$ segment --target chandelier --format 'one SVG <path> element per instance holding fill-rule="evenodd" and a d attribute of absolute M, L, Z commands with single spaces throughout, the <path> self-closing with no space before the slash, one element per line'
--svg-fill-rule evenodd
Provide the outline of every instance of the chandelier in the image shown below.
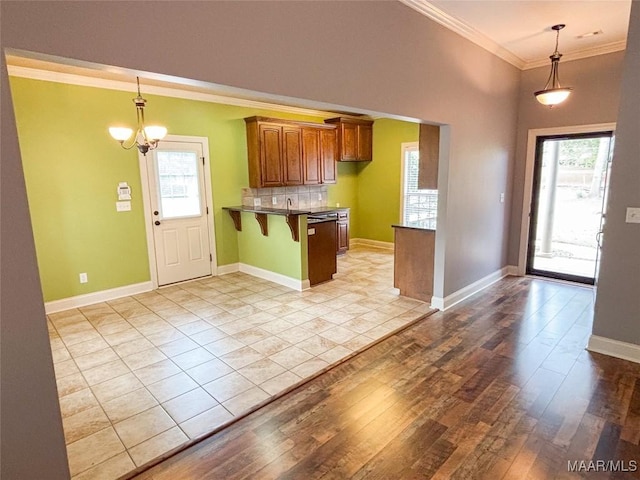
<path fill-rule="evenodd" d="M 126 127 L 110 127 L 109 132 L 112 137 L 119 142 L 124 149 L 128 150 L 136 146 L 141 153 L 146 156 L 147 151 L 157 148 L 159 140 L 165 137 L 167 133 L 167 128 L 160 126 L 144 126 L 144 110 L 146 101 L 141 95 L 139 77 L 136 77 L 137 83 L 137 95 L 133 100 L 136 106 L 137 120 L 137 129 L 133 135 L 133 129 Z"/>
<path fill-rule="evenodd" d="M 550 27 L 556 31 L 556 44 L 554 53 L 549 57 L 551 60 L 551 71 L 549 77 L 543 90 L 536 91 L 534 94 L 536 98 L 541 104 L 552 107 L 565 101 L 570 95 L 572 88 L 567 87 L 561 88 L 558 77 L 558 66 L 560 59 L 563 55 L 558 52 L 559 31 L 565 27 L 564 23 Z"/>

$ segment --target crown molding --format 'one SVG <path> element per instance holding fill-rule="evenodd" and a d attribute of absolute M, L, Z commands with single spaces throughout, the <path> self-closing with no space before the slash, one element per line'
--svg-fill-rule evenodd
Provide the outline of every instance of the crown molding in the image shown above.
<path fill-rule="evenodd" d="M 620 51 L 624 51 L 626 48 L 626 40 L 606 44 L 569 52 L 563 54 L 561 61 L 564 62 L 582 59 L 594 56 L 613 53 Z M 548 57 L 542 59 L 526 62 L 522 70 L 526 70 L 550 65 L 550 61 Z"/>
<path fill-rule="evenodd" d="M 426 0 L 399 0 L 399 1 L 427 17 L 506 61 L 521 70 L 526 70 L 550 65 L 549 57 L 529 61 L 525 61 L 469 25 L 439 9 Z M 562 60 L 566 62 L 619 51 L 626 50 L 626 40 L 578 50 L 563 54 Z"/>
<path fill-rule="evenodd" d="M 516 67 L 522 70 L 526 62 L 466 23 L 444 12 L 425 0 L 398 0 L 402 3 L 467 39 Z"/>
<path fill-rule="evenodd" d="M 327 117 L 331 112 L 259 101 L 202 92 L 193 91 L 172 87 L 164 87 L 152 85 L 144 85 L 145 94 L 153 94 L 161 96 L 193 100 L 258 109 L 263 109 L 294 114 L 322 117 Z M 87 76 L 13 65 L 7 65 L 7 69 L 10 76 L 75 85 L 130 92 L 136 92 L 136 83 Z"/>

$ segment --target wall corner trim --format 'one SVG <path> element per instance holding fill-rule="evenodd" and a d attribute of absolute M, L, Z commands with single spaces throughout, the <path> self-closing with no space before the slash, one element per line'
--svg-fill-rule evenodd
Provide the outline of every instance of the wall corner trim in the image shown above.
<path fill-rule="evenodd" d="M 637 363 L 640 363 L 640 345 L 620 341 L 595 335 L 591 335 L 588 344 L 587 349 L 588 351 L 602 354 Z"/>
<path fill-rule="evenodd" d="M 250 265 L 241 263 L 239 265 L 239 271 L 262 279 L 270 281 L 275 283 L 298 291 L 302 291 L 310 288 L 309 279 L 301 280 L 290 277 L 274 272 Z"/>
<path fill-rule="evenodd" d="M 127 296 L 148 292 L 153 290 L 153 285 L 151 281 L 139 283 L 90 293 L 48 302 L 45 302 L 45 313 L 49 314 L 80 307 L 116 299 Z"/>
<path fill-rule="evenodd" d="M 509 267 L 504 267 L 459 290 L 443 298 L 441 297 L 432 297 L 431 306 L 440 310 L 446 310 L 488 287 L 494 283 L 509 275 Z"/>

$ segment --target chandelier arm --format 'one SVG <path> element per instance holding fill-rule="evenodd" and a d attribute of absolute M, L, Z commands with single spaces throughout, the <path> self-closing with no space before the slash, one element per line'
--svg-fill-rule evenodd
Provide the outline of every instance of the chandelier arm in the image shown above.
<path fill-rule="evenodd" d="M 129 150 L 133 148 L 137 143 L 137 139 L 138 131 L 136 131 L 132 136 L 130 140 L 130 142 L 127 146 L 126 141 L 124 141 L 120 142 L 121 146 L 126 150 Z"/>

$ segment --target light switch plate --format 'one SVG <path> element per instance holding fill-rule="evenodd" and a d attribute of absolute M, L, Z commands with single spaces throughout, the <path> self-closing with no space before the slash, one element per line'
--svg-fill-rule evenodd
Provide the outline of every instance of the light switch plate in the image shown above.
<path fill-rule="evenodd" d="M 118 212 L 131 211 L 131 202 L 129 201 L 119 201 L 117 202 L 116 203 L 116 209 Z"/>
<path fill-rule="evenodd" d="M 640 223 L 640 207 L 627 207 L 626 212 L 626 223 Z"/>
<path fill-rule="evenodd" d="M 257 197 L 253 199 L 253 203 L 254 207 L 260 207 L 261 205 L 261 199 L 258 197 Z"/>
<path fill-rule="evenodd" d="M 272 203 L 273 205 L 277 205 L 278 201 L 277 203 L 277 198 L 276 196 L 272 196 Z"/>

